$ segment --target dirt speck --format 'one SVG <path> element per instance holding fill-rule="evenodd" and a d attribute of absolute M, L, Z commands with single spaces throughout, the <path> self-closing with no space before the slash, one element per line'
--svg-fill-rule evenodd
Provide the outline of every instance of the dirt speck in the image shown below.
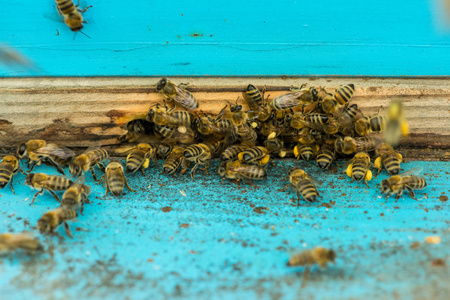
<path fill-rule="evenodd" d="M 203 35 L 204 34 L 194 33 L 192 34 L 191 34 L 188 36 L 195 37 L 202 37 Z"/>
<path fill-rule="evenodd" d="M 384 213 L 381 213 L 380 216 L 383 217 L 384 217 Z"/>
<path fill-rule="evenodd" d="M 182 228 L 187 228 L 189 225 L 187 223 L 183 223 L 179 226 Z"/>
<path fill-rule="evenodd" d="M 197 252 L 192 250 L 190 250 L 189 253 L 193 254 L 197 254 Z"/>
<path fill-rule="evenodd" d="M 446 264 L 445 260 L 441 258 L 437 258 L 432 261 L 432 266 L 435 267 L 444 267 Z"/>
<path fill-rule="evenodd" d="M 322 203 L 321 206 L 328 208 L 332 208 L 336 203 L 335 201 L 331 201 L 328 203 Z"/>
<path fill-rule="evenodd" d="M 259 214 L 265 214 L 267 209 L 269 208 L 265 207 L 259 206 L 261 207 L 256 207 L 252 210 L 255 212 Z"/>
<path fill-rule="evenodd" d="M 448 196 L 442 195 L 441 195 L 439 198 L 440 201 L 443 202 L 449 201 L 447 200 L 449 199 Z"/>
<path fill-rule="evenodd" d="M 163 207 L 162 210 L 164 212 L 169 212 L 173 209 L 169 206 L 165 207 Z"/>
<path fill-rule="evenodd" d="M 421 244 L 422 243 L 415 241 L 417 242 L 413 242 L 410 247 L 410 249 L 414 249 L 418 248 Z"/>
<path fill-rule="evenodd" d="M 12 125 L 13 123 L 9 121 L 4 119 L 0 119 L 0 125 L 3 126 L 8 125 Z"/>

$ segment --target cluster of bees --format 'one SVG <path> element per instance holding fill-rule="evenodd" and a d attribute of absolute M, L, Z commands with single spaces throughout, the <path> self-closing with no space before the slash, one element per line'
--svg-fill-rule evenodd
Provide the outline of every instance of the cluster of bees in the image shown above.
<path fill-rule="evenodd" d="M 355 89 L 353 84 L 341 87 L 332 94 L 323 89 L 302 86 L 268 101 L 264 96 L 265 88 L 261 91 L 250 83 L 242 93 L 243 100 L 249 108 L 246 112 L 238 99 L 233 103 L 229 102 L 216 117 L 199 110 L 199 102 L 184 84 L 177 85 L 163 77 L 155 87 L 164 97 L 164 101 L 150 107 L 145 118 L 132 120 L 126 124 L 127 133 L 117 139 L 123 144 L 109 151 L 99 145 L 90 148 L 78 155 L 68 148 L 41 140 L 31 140 L 18 146 L 17 153 L 4 157 L 0 165 L 0 188 L 4 188 L 10 181 L 13 194 L 13 175 L 20 172 L 26 175 L 25 184 L 39 191 L 33 196 L 32 204 L 38 195 L 48 191 L 60 203 L 59 207 L 46 213 L 38 220 L 37 228 L 41 234 L 53 234 L 59 225 L 63 225 L 68 236 L 72 236 L 67 221 L 77 218 L 77 209 L 82 215 L 84 203 L 89 203 L 90 186 L 86 185 L 85 173 L 90 171 L 95 182 L 105 181 L 106 195 L 109 191 L 115 196 L 121 196 L 125 187 L 132 191 L 124 173 L 133 173 L 141 170 L 144 175 L 152 160 L 156 166 L 158 159 L 163 159 L 162 174 L 184 174 L 192 164 L 190 173 L 193 180 L 195 171 L 202 166 L 207 174 L 211 160 L 216 157 L 222 160 L 217 173 L 223 178 L 234 180 L 239 186 L 241 181 L 264 180 L 267 176 L 267 169 L 274 158 L 290 157 L 307 161 L 314 160 L 320 169 L 327 170 L 338 156 L 345 157 L 353 156 L 346 164 L 345 173 L 357 182 L 363 181 L 367 186 L 372 177 L 371 166 L 378 170 L 377 175 L 383 168 L 392 176 L 381 182 L 382 194 L 401 196 L 406 189 L 414 199 L 414 190 L 425 188 L 426 181 L 416 175 L 421 171 L 415 168 L 400 175 L 400 164 L 404 158 L 392 148 L 398 144 L 402 135 L 407 135 L 407 126 L 403 116 L 401 103 L 395 102 L 390 105 L 387 116 L 371 115 L 366 117 L 355 104 L 349 105 Z M 297 195 L 299 206 L 301 197 L 308 202 L 315 202 L 319 196 L 315 179 L 303 170 L 295 167 L 288 171 L 289 183 L 282 191 L 291 188 Z M 324 267 L 327 262 L 333 262 L 336 255 L 332 249 L 316 248 L 292 257 L 288 264 L 309 266 L 316 263 Z M 28 234 L 0 234 L 0 249 L 18 248 L 39 250 L 41 246 Z M 73 178 L 31 172 L 41 163 L 55 167 L 58 172 L 64 175 L 63 167 L 68 167 Z M 19 159 L 26 159 L 30 173 L 25 174 L 20 167 Z M 110 155 L 114 157 L 126 155 L 126 167 L 118 159 L 110 159 Z M 105 174 L 98 180 L 94 170 L 96 165 Z M 56 191 L 65 191 L 60 200 Z"/>

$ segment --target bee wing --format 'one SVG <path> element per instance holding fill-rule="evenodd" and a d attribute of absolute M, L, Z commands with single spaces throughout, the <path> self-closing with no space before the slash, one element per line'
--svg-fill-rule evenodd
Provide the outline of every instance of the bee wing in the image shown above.
<path fill-rule="evenodd" d="M 75 153 L 71 150 L 65 147 L 62 147 L 52 143 L 49 143 L 49 144 L 34 151 L 36 154 L 51 155 L 58 157 L 63 159 L 73 157 L 75 156 Z"/>
<path fill-rule="evenodd" d="M 74 184 L 78 184 L 81 185 L 85 183 L 86 179 L 85 175 L 84 174 L 80 175 L 75 181 Z"/>
<path fill-rule="evenodd" d="M 86 153 L 90 151 L 100 149 L 102 145 L 101 142 L 102 141 L 96 141 L 96 142 L 87 148 L 83 153 Z"/>
<path fill-rule="evenodd" d="M 314 178 L 310 175 L 308 174 L 306 174 L 308 179 L 312 181 L 313 182 L 315 186 L 320 186 L 323 185 Z"/>
<path fill-rule="evenodd" d="M 125 145 L 127 146 L 123 146 L 115 148 L 111 151 L 111 155 L 114 156 L 116 155 L 119 156 L 127 155 L 137 148 L 137 145 Z"/>
<path fill-rule="evenodd" d="M 401 177 L 409 176 L 414 175 L 418 175 L 422 172 L 423 168 L 421 167 L 416 167 L 414 168 L 413 168 L 407 171 L 400 174 Z"/>
<path fill-rule="evenodd" d="M 174 97 L 173 98 L 174 101 L 178 103 L 184 107 L 191 107 L 192 105 L 193 104 L 189 103 L 191 98 L 195 99 L 193 95 L 189 92 L 188 91 L 177 86 L 175 86 L 177 92 L 176 92 Z"/>

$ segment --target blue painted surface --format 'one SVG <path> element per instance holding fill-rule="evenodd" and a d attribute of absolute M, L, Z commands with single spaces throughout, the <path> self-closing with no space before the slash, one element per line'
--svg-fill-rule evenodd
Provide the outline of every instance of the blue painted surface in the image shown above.
<path fill-rule="evenodd" d="M 238 1 L 214 2 L 202 0 L 196 1 L 112 1 L 90 0 L 85 3 L 94 6 L 83 15 L 89 22 L 83 31 L 93 38 L 89 39 L 80 34 L 72 41 L 73 34 L 63 22 L 53 20 L 58 17 L 53 1 L 12 0 L 0 12 L 0 41 L 5 42 L 33 60 L 40 67 L 40 71 L 27 71 L 20 69 L 0 69 L 0 76 L 142 76 L 207 75 L 211 76 L 280 75 L 343 75 L 400 76 L 450 76 L 450 35 L 440 27 L 438 0 L 430 1 L 374 1 L 351 0 L 347 1 Z"/>
<path fill-rule="evenodd" d="M 450 162 L 411 162 L 402 165 L 405 170 L 418 166 L 424 169 L 422 174 L 428 182 L 428 188 L 416 193 L 418 202 L 405 195 L 396 203 L 393 197 L 386 202 L 379 195 L 378 184 L 387 177 L 384 172 L 370 183 L 370 190 L 362 184 L 356 184 L 335 169 L 329 172 L 321 172 L 313 163 L 301 162 L 295 164 L 304 168 L 322 183 L 319 189 L 323 197 L 320 204 L 304 204 L 298 209 L 289 200 L 295 196 L 276 191 L 287 183 L 280 180 L 295 162 L 284 161 L 269 169 L 269 180 L 238 189 L 234 183 L 226 182 L 221 186 L 217 174 L 206 176 L 200 169 L 195 183 L 187 176 L 175 178 L 159 175 L 160 169 L 150 169 L 144 179 L 139 173 L 129 177 L 131 186 L 139 191 L 135 193 L 128 193 L 121 198 L 103 197 L 104 188 L 93 184 L 92 204 L 85 206 L 85 215 L 70 223 L 75 239 L 66 238 L 61 227 L 58 231 L 61 237 L 41 237 L 49 252 L 33 257 L 17 254 L 0 259 L 0 299 L 22 299 L 32 296 L 36 299 L 99 299 L 103 298 L 158 299 L 179 297 L 189 299 L 244 299 L 343 298 L 448 299 L 450 233 L 449 228 L 450 217 L 449 202 L 440 201 L 440 196 L 449 195 Z M 0 200 L 0 232 L 29 230 L 43 213 L 55 207 L 57 203 L 49 193 L 38 198 L 33 206 L 29 206 L 33 193 L 29 187 L 23 185 L 24 175 L 18 174 L 15 180 L 16 196 L 12 195 L 9 186 L 2 190 Z M 305 288 L 301 288 L 302 269 L 285 267 L 289 254 L 319 245 L 335 249 L 338 256 L 337 263 L 324 270 L 314 267 L 309 275 Z M 441 244 L 433 245 L 425 243 L 424 238 L 431 235 L 441 236 Z M 431 261 L 439 257 L 447 261 L 447 267 L 433 266 Z M 53 173 L 52 169 L 42 166 L 36 170 Z M 163 207 L 171 207 L 171 212 L 163 212 Z M 217 160 L 211 168 L 217 168 Z"/>

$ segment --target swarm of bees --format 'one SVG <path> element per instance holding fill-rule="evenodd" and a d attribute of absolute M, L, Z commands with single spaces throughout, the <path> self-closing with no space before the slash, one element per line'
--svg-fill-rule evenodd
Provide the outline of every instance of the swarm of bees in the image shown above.
<path fill-rule="evenodd" d="M 314 161 L 321 170 L 328 170 L 338 157 L 350 159 L 344 166 L 344 172 L 354 181 L 368 183 L 372 178 L 372 167 L 377 170 L 377 176 L 384 168 L 391 177 L 381 182 L 381 192 L 387 196 L 394 195 L 399 198 L 405 190 L 415 199 L 414 190 L 426 188 L 426 180 L 417 176 L 421 170 L 415 169 L 400 174 L 403 156 L 393 149 L 408 132 L 401 103 L 396 101 L 389 107 L 387 117 L 374 114 L 366 117 L 356 104 L 350 103 L 356 87 L 352 84 L 339 88 L 332 94 L 321 88 L 301 86 L 269 101 L 265 96 L 265 87 L 261 91 L 251 83 L 242 91 L 242 97 L 249 110 L 245 110 L 239 99 L 228 103 L 216 116 L 203 112 L 196 97 L 187 90 L 187 84 L 177 85 L 163 77 L 155 87 L 163 95 L 163 101 L 150 107 L 145 118 L 133 120 L 124 125 L 127 133 L 117 138 L 121 145 L 109 151 L 99 145 L 94 146 L 79 154 L 63 146 L 41 140 L 31 140 L 19 145 L 16 153 L 4 157 L 0 164 L 0 190 L 10 183 L 13 192 L 13 176 L 22 171 L 19 160 L 24 158 L 29 170 L 24 183 L 37 191 L 32 200 L 32 205 L 37 196 L 47 191 L 58 201 L 60 206 L 44 214 L 37 222 L 37 228 L 41 234 L 54 234 L 59 225 L 63 225 L 67 236 L 72 237 L 68 222 L 77 218 L 78 213 L 83 214 L 84 204 L 89 202 L 90 188 L 86 181 L 85 173 L 90 172 L 94 181 L 105 185 L 105 198 L 109 192 L 116 197 L 122 195 L 125 187 L 130 191 L 135 192 L 129 185 L 126 176 L 140 170 L 145 177 L 145 170 L 152 166 L 162 168 L 161 174 L 182 176 L 190 167 L 190 175 L 195 181 L 195 171 L 200 168 L 207 174 L 213 157 L 221 160 L 217 173 L 224 179 L 234 180 L 240 187 L 241 181 L 251 184 L 253 180 L 263 181 L 268 175 L 274 158 L 293 158 L 297 160 Z M 281 191 L 289 188 L 297 194 L 297 208 L 302 198 L 307 202 L 313 203 L 319 201 L 318 181 L 302 169 L 295 167 L 288 172 L 289 183 Z M 336 255 L 334 251 L 321 248 L 316 248 L 290 258 L 288 265 L 308 267 L 316 263 L 323 267 L 329 262 L 333 262 Z M 37 250 L 42 248 L 29 234 L 15 235 L 0 235 L 0 250 Z M 52 166 L 61 174 L 66 174 L 63 168 L 67 167 L 72 178 L 31 172 L 41 164 Z M 109 157 L 126 156 L 125 167 L 119 160 Z M 95 166 L 105 174 L 97 180 Z M 162 167 L 157 164 L 158 159 L 164 159 Z M 71 1 L 57 1 L 58 5 Z M 61 199 L 56 192 L 62 192 Z"/>

